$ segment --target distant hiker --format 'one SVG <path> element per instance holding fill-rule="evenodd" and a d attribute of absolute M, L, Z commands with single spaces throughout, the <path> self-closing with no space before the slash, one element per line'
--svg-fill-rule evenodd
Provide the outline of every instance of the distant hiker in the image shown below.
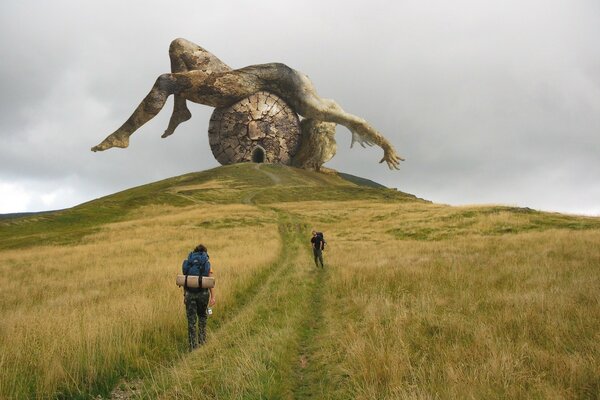
<path fill-rule="evenodd" d="M 324 239 L 323 233 L 313 230 L 312 235 L 311 242 L 314 256 L 314 260 L 317 267 L 319 267 L 319 261 L 322 269 L 324 267 L 323 256 L 322 252 L 323 252 L 326 243 Z"/>
<path fill-rule="evenodd" d="M 214 289 L 184 287 L 184 301 L 188 323 L 188 334 L 190 351 L 205 343 L 206 337 L 207 307 L 215 304 L 215 300 Z M 183 275 L 202 276 L 212 276 L 212 271 L 207 252 L 207 248 L 203 245 L 199 243 L 183 262 L 182 267 Z M 196 323 L 198 320 L 198 333 L 196 330 Z"/>

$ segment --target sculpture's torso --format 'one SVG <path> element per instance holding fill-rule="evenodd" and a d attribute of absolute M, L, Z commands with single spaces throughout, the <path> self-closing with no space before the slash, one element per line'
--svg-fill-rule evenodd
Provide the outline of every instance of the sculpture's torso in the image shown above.
<path fill-rule="evenodd" d="M 298 72 L 280 63 L 270 63 L 251 66 L 226 72 L 212 73 L 199 70 L 187 72 L 177 79 L 189 79 L 192 85 L 185 85 L 191 89 L 179 93 L 186 99 L 190 101 L 215 107 L 227 107 L 255 93 L 262 91 L 267 91 L 280 97 L 293 107 L 297 106 L 294 99 L 299 93 L 289 94 L 298 85 L 294 85 L 294 81 L 303 78 Z"/>

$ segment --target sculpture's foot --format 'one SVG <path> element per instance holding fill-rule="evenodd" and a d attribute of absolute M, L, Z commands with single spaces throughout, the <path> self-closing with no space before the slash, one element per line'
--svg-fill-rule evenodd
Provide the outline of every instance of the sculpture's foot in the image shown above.
<path fill-rule="evenodd" d="M 121 133 L 115 132 L 107 137 L 106 139 L 96 146 L 92 147 L 91 150 L 95 152 L 99 151 L 103 151 L 113 147 L 124 148 L 128 147 L 129 143 L 129 136 Z"/>
<path fill-rule="evenodd" d="M 190 119 L 192 115 L 190 111 L 186 107 L 186 109 L 174 112 L 171 116 L 168 127 L 165 131 L 160 137 L 165 138 L 173 134 L 178 125 Z"/>

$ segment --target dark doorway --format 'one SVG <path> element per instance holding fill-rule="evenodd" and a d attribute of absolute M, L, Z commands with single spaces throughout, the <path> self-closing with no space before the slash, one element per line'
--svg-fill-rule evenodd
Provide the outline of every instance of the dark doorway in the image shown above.
<path fill-rule="evenodd" d="M 259 163 L 264 163 L 265 159 L 265 151 L 262 147 L 258 146 L 253 150 L 252 155 L 252 162 Z"/>

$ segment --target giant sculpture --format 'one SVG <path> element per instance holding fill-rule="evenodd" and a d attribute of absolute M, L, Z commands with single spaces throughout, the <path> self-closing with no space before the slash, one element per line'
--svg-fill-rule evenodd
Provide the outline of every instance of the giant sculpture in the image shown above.
<path fill-rule="evenodd" d="M 281 63 L 255 65 L 233 70 L 211 53 L 199 46 L 184 39 L 175 39 L 170 46 L 171 72 L 159 76 L 151 90 L 124 124 L 91 150 L 102 151 L 113 147 L 126 148 L 129 144 L 129 137 L 140 127 L 159 113 L 170 95 L 174 95 L 174 108 L 167 128 L 161 137 L 165 138 L 173 134 L 179 124 L 192 118 L 185 101 L 189 101 L 215 107 L 209 129 L 209 139 L 213 153 L 219 162 L 225 164 L 242 161 L 279 162 L 317 170 L 335 154 L 335 124 L 343 125 L 352 132 L 352 145 L 356 142 L 362 145 L 377 145 L 383 149 L 384 153 L 380 163 L 385 161 L 390 169 L 398 169 L 401 160 L 392 145 L 376 130 L 363 119 L 344 111 L 334 100 L 320 98 L 307 76 Z M 300 122 L 296 113 L 305 118 Z"/>

